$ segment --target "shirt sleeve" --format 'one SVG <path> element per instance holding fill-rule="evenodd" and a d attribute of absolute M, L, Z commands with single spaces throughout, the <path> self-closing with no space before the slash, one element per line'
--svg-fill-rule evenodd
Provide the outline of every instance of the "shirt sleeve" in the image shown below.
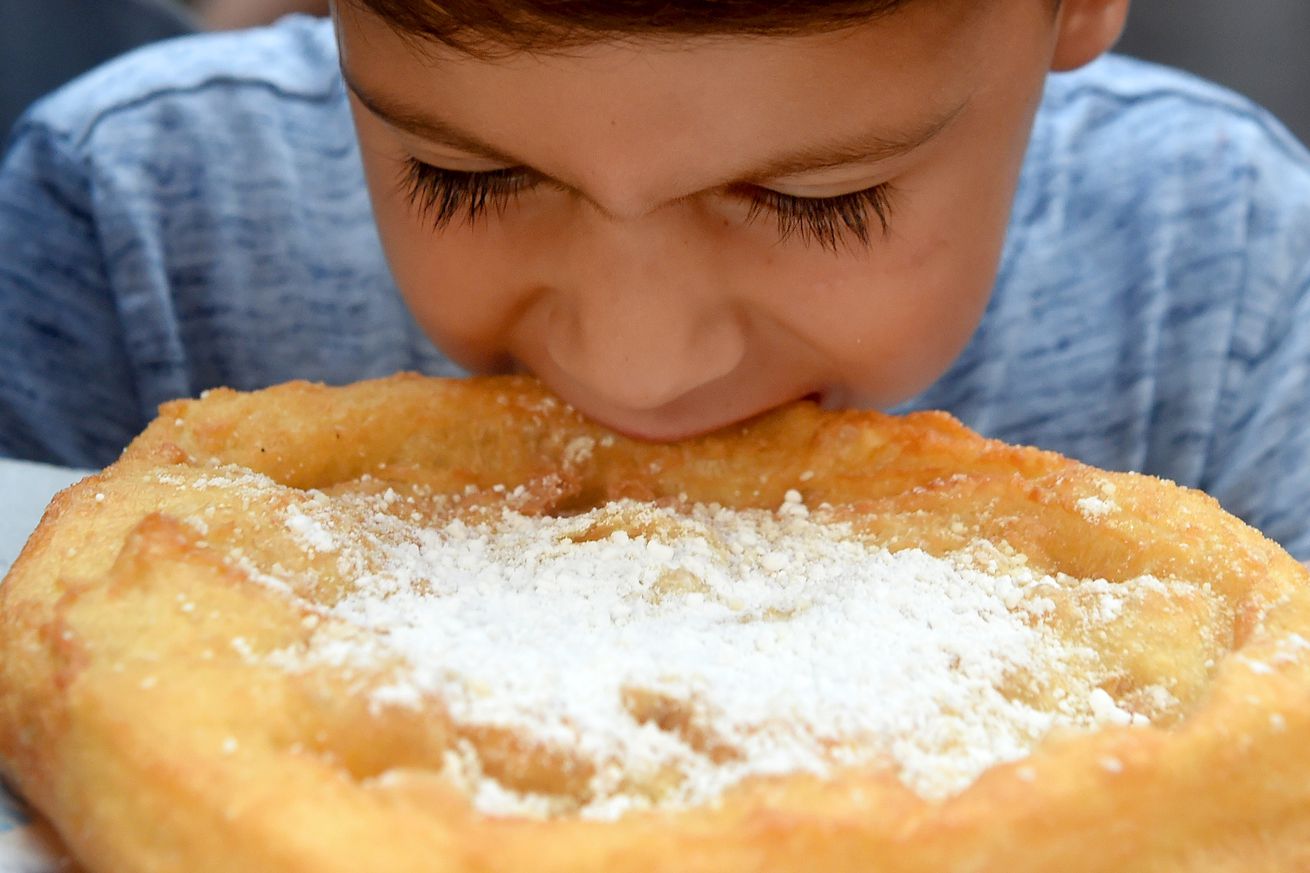
<path fill-rule="evenodd" d="M 82 467 L 104 466 L 144 426 L 122 337 L 120 317 L 96 227 L 91 174 L 58 133 L 31 119 L 18 124 L 0 167 L 0 305 L 0 456 Z"/>
<path fill-rule="evenodd" d="M 1289 308 L 1271 315 L 1263 341 L 1251 348 L 1239 341 L 1234 346 L 1229 365 L 1232 377 L 1220 411 L 1222 426 L 1217 432 L 1211 456 L 1212 483 L 1206 488 L 1230 511 L 1262 530 L 1300 560 L 1310 562 L 1310 279 L 1301 284 Z"/>
<path fill-rule="evenodd" d="M 1251 192 L 1246 233 L 1246 274 L 1238 304 L 1203 487 L 1228 509 L 1264 532 L 1301 561 L 1310 561 L 1310 153 L 1272 124 L 1273 137 L 1261 141 L 1247 174 Z"/>

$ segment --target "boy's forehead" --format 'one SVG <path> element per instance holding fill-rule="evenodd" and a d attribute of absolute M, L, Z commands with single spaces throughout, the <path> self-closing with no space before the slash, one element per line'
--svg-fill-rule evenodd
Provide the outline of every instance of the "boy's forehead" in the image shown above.
<path fill-rule="evenodd" d="M 753 172 L 766 166 L 780 176 L 789 158 L 868 145 L 869 158 L 918 143 L 949 123 L 983 83 L 994 40 L 1014 41 L 1016 24 L 1045 20 L 1015 12 L 1030 3 L 951 1 L 910 3 L 898 12 L 845 31 L 790 37 L 731 36 L 614 40 L 551 53 L 517 52 L 483 58 L 405 37 L 374 16 L 347 4 L 336 11 L 344 74 L 364 105 L 419 138 L 458 140 L 462 136 L 509 160 L 542 170 L 585 175 L 588 151 L 607 167 L 699 167 Z"/>

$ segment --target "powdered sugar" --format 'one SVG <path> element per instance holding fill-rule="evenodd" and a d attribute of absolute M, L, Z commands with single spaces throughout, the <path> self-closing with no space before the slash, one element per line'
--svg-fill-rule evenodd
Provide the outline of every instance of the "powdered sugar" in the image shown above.
<path fill-rule="evenodd" d="M 1076 501 L 1076 507 L 1083 516 L 1091 521 L 1095 521 L 1107 515 L 1118 508 L 1114 502 L 1098 496 L 1087 496 Z"/>
<path fill-rule="evenodd" d="M 1081 498 L 1075 502 L 1075 507 L 1088 521 L 1097 522 L 1112 513 L 1119 511 L 1120 507 L 1113 498 L 1117 489 L 1113 482 L 1102 480 L 1099 484 L 1101 496 L 1092 495 Z"/>
<path fill-rule="evenodd" d="M 347 514 L 318 497 L 286 510 L 286 524 L 308 549 L 332 552 L 353 589 L 330 609 L 306 650 L 280 652 L 275 660 L 293 670 L 320 664 L 368 666 L 400 658 L 405 665 L 371 691 L 374 705 L 414 707 L 438 698 L 458 725 L 511 731 L 528 746 L 561 753 L 588 774 L 585 792 L 526 791 L 487 775 L 475 743 L 462 741 L 447 755 L 446 774 L 464 785 L 480 810 L 499 814 L 616 816 L 634 807 L 704 804 L 751 775 L 827 771 L 842 765 L 888 767 L 916 792 L 933 799 L 961 790 L 991 765 L 1025 756 L 1055 724 L 1142 723 L 1097 687 L 1096 653 L 1065 644 L 1046 624 L 1055 587 L 1081 584 L 1106 617 L 1121 607 L 1105 581 L 1057 580 L 1035 574 L 987 544 L 943 559 L 912 549 L 893 553 L 865 541 L 847 525 L 813 517 L 795 491 L 776 512 L 617 502 L 574 517 L 532 518 L 508 510 L 423 528 L 385 512 L 386 499 L 355 496 Z M 1031 702 L 1059 698 L 1059 706 Z"/>
<path fill-rule="evenodd" d="M 288 508 L 286 524 L 304 545 L 313 550 L 326 553 L 337 551 L 336 542 L 321 522 L 307 515 L 294 505 Z"/>

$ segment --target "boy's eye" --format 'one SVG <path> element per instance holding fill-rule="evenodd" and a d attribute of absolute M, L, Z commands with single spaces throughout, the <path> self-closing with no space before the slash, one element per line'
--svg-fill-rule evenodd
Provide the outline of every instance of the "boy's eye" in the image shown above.
<path fill-rule="evenodd" d="M 805 198 L 788 195 L 757 186 L 736 186 L 729 192 L 749 202 L 748 223 L 768 213 L 774 215 L 780 239 L 798 238 L 836 252 L 843 243 L 854 241 L 866 247 L 872 243 L 872 226 L 876 223 L 884 235 L 888 232 L 892 210 L 891 185 L 882 184 L 862 190 L 826 198 Z M 410 158 L 405 161 L 401 176 L 401 188 L 419 213 L 439 231 L 461 217 L 464 223 L 473 224 L 490 209 L 499 216 L 518 194 L 541 183 L 543 179 L 529 170 L 517 168 L 473 172 L 444 169 Z"/>
<path fill-rule="evenodd" d="M 844 244 L 855 242 L 866 248 L 872 244 L 872 224 L 877 224 L 883 237 L 889 232 L 892 209 L 892 185 L 884 183 L 864 189 L 831 197 L 807 198 L 784 194 L 765 188 L 749 186 L 740 192 L 750 203 L 747 222 L 756 220 L 766 213 L 772 213 L 776 221 L 780 238 L 784 240 L 795 237 L 835 252 Z"/>
<path fill-rule="evenodd" d="M 420 215 L 430 221 L 440 231 L 462 215 L 465 224 L 472 224 L 489 209 L 499 215 L 517 194 L 533 186 L 537 180 L 529 171 L 519 168 L 472 172 L 444 169 L 410 158 L 405 161 L 401 173 L 401 187 Z"/>

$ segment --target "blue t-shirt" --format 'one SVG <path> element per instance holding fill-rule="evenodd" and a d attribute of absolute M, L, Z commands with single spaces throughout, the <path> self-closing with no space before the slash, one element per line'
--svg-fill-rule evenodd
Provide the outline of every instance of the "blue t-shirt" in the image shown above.
<path fill-rule="evenodd" d="M 149 48 L 95 71 L 41 104 L 18 125 L 0 171 L 0 454 L 79 466 L 107 464 L 153 416 L 158 403 L 220 385 L 249 389 L 297 377 L 337 383 L 403 370 L 458 374 L 409 317 L 390 278 L 371 217 L 330 25 L 297 17 L 262 31 L 195 37 Z M 1020 184 L 994 297 L 971 343 L 945 377 L 903 408 L 944 408 L 987 435 L 1052 449 L 1103 467 L 1144 471 L 1205 490 L 1304 559 L 1310 552 L 1310 156 L 1274 119 L 1238 96 L 1173 71 L 1112 57 L 1049 80 Z"/>

